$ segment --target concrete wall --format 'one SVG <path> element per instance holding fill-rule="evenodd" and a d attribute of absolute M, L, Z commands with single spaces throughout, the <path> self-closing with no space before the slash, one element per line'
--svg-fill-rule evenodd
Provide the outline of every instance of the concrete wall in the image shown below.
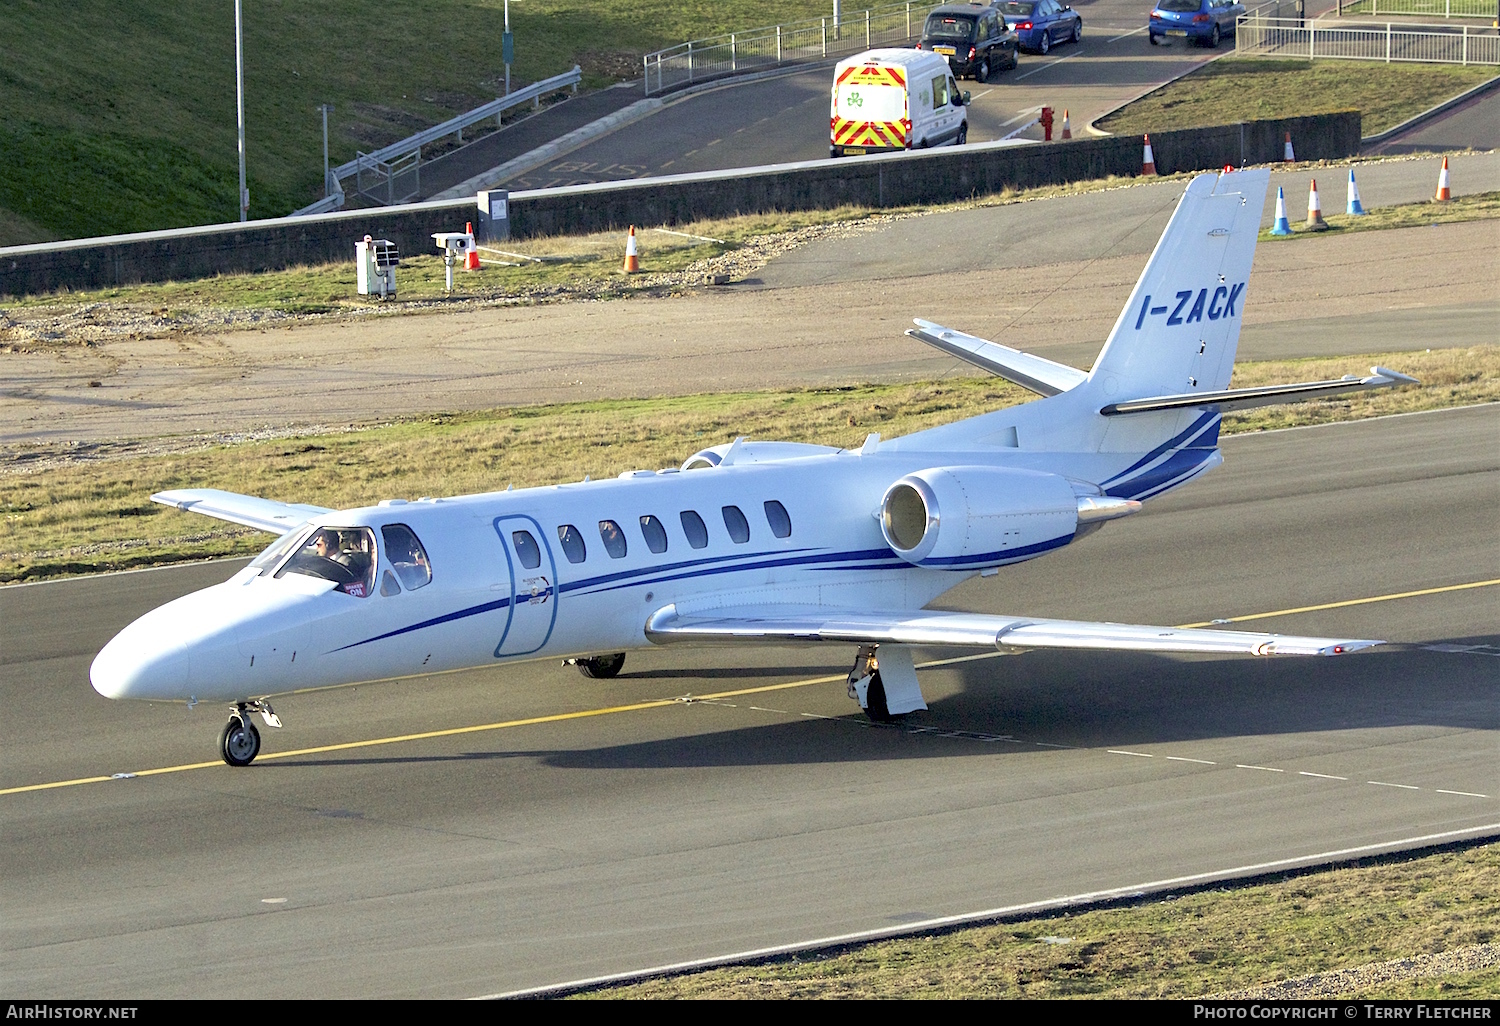
<path fill-rule="evenodd" d="M 878 155 L 514 193 L 510 205 L 512 235 L 520 238 L 689 222 L 701 218 L 782 210 L 818 209 L 847 204 L 881 207 L 943 202 L 1017 188 L 1140 174 L 1142 137 L 1112 136 L 1033 145 L 990 143 L 928 151 Z M 290 266 L 352 260 L 354 242 L 366 234 L 395 241 L 403 255 L 436 252 L 432 232 L 462 230 L 465 221 L 477 220 L 474 200 L 468 199 L 61 242 L 0 249 L 0 295 L 19 295 L 277 269 Z M 1349 112 L 1161 132 L 1151 138 L 1157 170 L 1166 173 L 1273 162 L 1282 159 L 1285 133 L 1290 131 L 1299 160 L 1336 159 L 1357 154 L 1360 144 L 1360 114 Z"/>

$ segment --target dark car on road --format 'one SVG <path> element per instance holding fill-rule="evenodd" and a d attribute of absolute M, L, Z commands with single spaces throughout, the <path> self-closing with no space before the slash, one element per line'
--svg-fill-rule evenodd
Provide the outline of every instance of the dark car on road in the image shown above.
<path fill-rule="evenodd" d="M 1159 0 L 1149 17 L 1148 28 L 1149 40 L 1152 45 L 1159 45 L 1164 37 L 1179 37 L 1193 39 L 1209 47 L 1217 47 L 1223 36 L 1234 36 L 1238 18 L 1246 12 L 1243 4 L 1229 0 Z"/>
<path fill-rule="evenodd" d="M 994 6 L 1017 33 L 1021 48 L 1047 55 L 1053 44 L 1063 42 L 1080 42 L 1082 35 L 1082 16 L 1070 7 L 1053 0 L 1003 0 Z"/>
<path fill-rule="evenodd" d="M 917 49 L 929 50 L 945 56 L 953 73 L 959 77 L 970 77 L 981 83 L 986 82 L 992 72 L 1017 66 L 1019 45 L 1017 33 L 1011 30 L 996 8 L 986 5 L 965 3 L 939 6 L 928 15 Z"/>

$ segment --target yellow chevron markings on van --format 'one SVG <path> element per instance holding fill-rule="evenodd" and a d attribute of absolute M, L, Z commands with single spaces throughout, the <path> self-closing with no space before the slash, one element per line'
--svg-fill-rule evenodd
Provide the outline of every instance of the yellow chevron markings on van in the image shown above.
<path fill-rule="evenodd" d="M 845 680 L 845 675 L 839 674 L 776 684 L 698 695 L 688 695 L 615 706 L 350 742 L 278 752 L 259 754 L 257 761 L 291 758 L 407 742 L 575 720 L 793 689 Z M 1240 616 L 1217 622 L 1238 622 L 1495 586 L 1500 585 L 1500 578 Z M 100 775 L 0 789 L 0 796 L 106 782 L 117 779 L 162 775 L 224 766 L 220 760 L 148 769 L 115 775 Z M 1000 652 L 985 652 L 976 654 L 922 663 L 920 669 L 1001 656 Z M 1177 625 L 1181 628 L 1211 627 L 1215 621 Z"/>

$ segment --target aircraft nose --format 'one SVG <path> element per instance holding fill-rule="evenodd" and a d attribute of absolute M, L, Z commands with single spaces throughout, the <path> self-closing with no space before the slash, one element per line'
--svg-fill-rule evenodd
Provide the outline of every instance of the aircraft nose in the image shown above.
<path fill-rule="evenodd" d="M 149 615 L 131 624 L 104 646 L 91 665 L 90 682 L 98 693 L 111 699 L 181 699 L 188 684 L 189 653 L 179 638 L 170 632 L 171 625 L 161 617 Z"/>

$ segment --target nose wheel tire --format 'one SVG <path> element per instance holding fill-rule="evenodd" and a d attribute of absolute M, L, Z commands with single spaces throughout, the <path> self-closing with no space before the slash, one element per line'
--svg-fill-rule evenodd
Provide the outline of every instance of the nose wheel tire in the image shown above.
<path fill-rule="evenodd" d="M 579 671 L 586 677 L 592 679 L 610 679 L 616 677 L 621 670 L 625 661 L 625 653 L 616 653 L 610 655 L 579 659 L 576 664 Z"/>
<path fill-rule="evenodd" d="M 965 145 L 967 142 L 967 135 L 968 127 L 966 122 L 960 126 L 959 132 L 956 138 L 956 145 L 961 146 Z"/>
<path fill-rule="evenodd" d="M 261 742 L 259 733 L 247 715 L 242 718 L 237 715 L 230 718 L 221 732 L 219 739 L 219 751 L 224 762 L 231 766 L 243 767 L 249 765 L 259 753 Z"/>

